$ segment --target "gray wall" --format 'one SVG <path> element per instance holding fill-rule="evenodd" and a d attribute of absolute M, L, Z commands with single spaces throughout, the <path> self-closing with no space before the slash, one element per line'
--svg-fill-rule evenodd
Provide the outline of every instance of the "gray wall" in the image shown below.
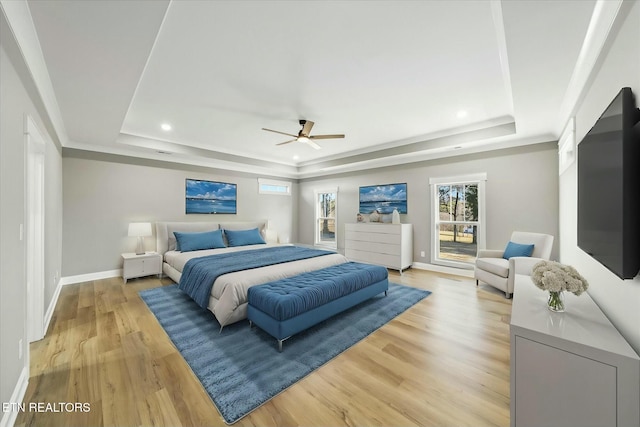
<path fill-rule="evenodd" d="M 353 222 L 358 209 L 358 188 L 362 185 L 402 182 L 408 182 L 409 212 L 401 221 L 414 224 L 414 261 L 430 262 L 430 237 L 429 178 L 487 172 L 487 247 L 503 248 L 513 230 L 539 231 L 557 235 L 557 158 L 555 142 L 539 145 L 472 155 L 304 181 L 293 184 L 293 196 L 258 195 L 256 176 L 163 162 L 84 152 L 65 149 L 63 163 L 64 189 L 63 264 L 63 277 L 121 269 L 120 253 L 134 251 L 135 239 L 127 237 L 127 223 L 137 221 L 196 221 L 251 220 L 270 219 L 280 234 L 288 234 L 292 242 L 313 244 L 314 216 L 313 197 L 315 188 L 339 187 L 339 221 L 338 248 L 344 248 L 344 223 Z M 209 216 L 184 214 L 184 184 L 186 178 L 216 180 L 238 184 L 238 214 Z M 155 250 L 155 239 L 145 238 L 146 250 Z M 420 251 L 426 251 L 426 257 L 420 257 Z"/>
<path fill-rule="evenodd" d="M 590 285 L 588 292 L 611 321 L 640 355 L 640 275 L 632 280 L 621 280 L 577 246 L 577 167 L 580 152 L 578 147 L 578 158 L 560 177 L 560 196 L 561 261 L 575 266 L 588 281 Z M 576 113 L 576 140 L 580 141 L 613 99 L 623 86 L 631 87 L 636 97 L 636 104 L 640 106 L 640 2 L 634 2 L 623 5 L 631 8 L 600 68 Z M 634 193 L 630 197 L 638 197 L 638 189 L 632 189 Z"/>
<path fill-rule="evenodd" d="M 135 251 L 136 240 L 127 236 L 128 223 L 132 222 L 179 221 L 222 221 L 269 220 L 280 235 L 287 234 L 295 241 L 297 193 L 295 183 L 292 196 L 266 195 L 258 194 L 257 176 L 190 166 L 174 163 L 137 159 L 111 155 L 89 153 L 65 149 L 63 163 L 64 203 L 63 250 L 63 276 L 70 276 L 115 270 L 121 268 L 120 253 Z M 238 187 L 238 215 L 185 215 L 185 182 L 186 178 L 200 179 L 235 183 Z M 155 250 L 155 238 L 145 238 L 146 250 Z"/>
<path fill-rule="evenodd" d="M 544 232 L 558 237 L 558 178 L 557 147 L 556 142 L 437 160 L 315 179 L 302 180 L 299 185 L 299 235 L 301 243 L 312 244 L 314 239 L 314 189 L 338 187 L 338 249 L 344 248 L 344 224 L 354 222 L 358 211 L 358 190 L 360 186 L 390 183 L 406 182 L 408 195 L 408 213 L 401 216 L 401 222 L 413 224 L 414 262 L 430 263 L 431 213 L 429 183 L 430 178 L 482 173 L 487 173 L 486 192 L 487 248 L 504 248 L 513 230 Z M 557 258 L 558 251 L 556 242 L 552 254 L 552 258 Z M 420 256 L 421 251 L 425 252 L 425 257 Z"/>
<path fill-rule="evenodd" d="M 24 124 L 26 115 L 32 116 L 42 134 L 53 135 L 50 123 L 13 37 L 4 18 L 4 14 L 0 14 L 0 220 L 0 402 L 9 402 L 25 364 L 26 355 L 21 361 L 18 356 L 18 342 L 23 339 L 23 355 L 27 354 L 28 349 L 26 329 L 26 319 L 25 246 L 19 235 L 20 225 L 25 223 L 25 147 Z M 61 269 L 62 189 L 62 158 L 58 143 L 49 140 L 46 144 L 45 159 L 45 282 L 43 312 L 48 309 L 53 297 Z"/>

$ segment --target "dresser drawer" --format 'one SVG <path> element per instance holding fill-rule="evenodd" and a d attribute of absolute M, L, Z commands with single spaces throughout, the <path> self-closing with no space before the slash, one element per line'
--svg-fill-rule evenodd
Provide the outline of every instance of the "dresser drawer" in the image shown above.
<path fill-rule="evenodd" d="M 345 224 L 345 231 L 355 231 L 364 232 L 368 234 L 382 233 L 383 234 L 401 234 L 402 224 L 372 223 L 359 223 L 357 224 Z"/>
<path fill-rule="evenodd" d="M 386 266 L 395 269 L 402 269 L 400 257 L 399 255 L 384 254 L 353 249 L 352 249 L 345 249 L 345 256 L 350 260 Z"/>
<path fill-rule="evenodd" d="M 372 233 L 357 231 L 351 231 L 347 230 L 345 233 L 345 240 L 354 241 L 375 242 L 393 244 L 399 245 L 401 242 L 401 234 Z"/>
<path fill-rule="evenodd" d="M 129 278 L 140 277 L 144 275 L 145 270 L 144 261 L 142 260 L 137 260 L 131 261 L 127 260 L 124 264 L 123 269 L 123 277 L 127 279 Z"/>
<path fill-rule="evenodd" d="M 146 275 L 157 274 L 161 274 L 161 262 L 162 260 L 160 256 L 151 258 L 145 259 L 143 265 L 143 273 Z"/>
<path fill-rule="evenodd" d="M 345 247 L 351 249 L 367 252 L 372 252 L 384 254 L 395 255 L 400 254 L 400 248 L 399 244 L 388 244 L 384 243 L 372 242 L 353 240 L 345 243 Z"/>

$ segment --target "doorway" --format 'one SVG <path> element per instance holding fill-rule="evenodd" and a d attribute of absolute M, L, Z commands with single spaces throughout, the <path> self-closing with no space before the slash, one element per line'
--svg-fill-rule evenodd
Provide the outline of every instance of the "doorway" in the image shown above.
<path fill-rule="evenodd" d="M 29 343 L 44 338 L 44 263 L 45 195 L 44 181 L 45 177 L 45 140 L 31 117 L 27 115 L 25 126 L 26 147 L 25 184 L 25 239 L 26 261 L 26 290 L 27 312 L 27 336 Z"/>

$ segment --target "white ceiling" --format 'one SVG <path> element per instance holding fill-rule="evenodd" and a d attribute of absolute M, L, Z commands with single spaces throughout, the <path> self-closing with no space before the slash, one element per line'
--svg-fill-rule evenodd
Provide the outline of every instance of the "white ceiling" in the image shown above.
<path fill-rule="evenodd" d="M 64 147 L 152 158 L 293 177 L 303 177 L 488 149 L 557 140 L 580 93 L 571 87 L 585 83 L 595 61 L 583 60 L 590 51 L 598 55 L 604 41 L 586 37 L 597 26 L 611 26 L 611 18 L 598 16 L 604 6 L 594 1 L 260 1 L 27 1 L 50 82 L 35 82 L 52 89 L 56 102 L 45 103 L 60 120 L 56 127 Z M 301 143 L 275 146 L 289 137 L 260 130 L 264 127 L 297 134 L 299 118 L 315 121 L 312 134 L 345 133 L 345 139 L 319 141 L 322 151 Z M 162 123 L 170 123 L 173 129 L 167 133 L 159 128 Z"/>

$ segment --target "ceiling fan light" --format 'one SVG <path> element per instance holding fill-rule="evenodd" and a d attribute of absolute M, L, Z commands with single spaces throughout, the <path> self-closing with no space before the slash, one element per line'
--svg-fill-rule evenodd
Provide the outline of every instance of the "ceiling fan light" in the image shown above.
<path fill-rule="evenodd" d="M 298 143 L 299 142 L 303 142 L 307 143 L 311 141 L 310 138 L 309 138 L 305 136 L 301 136 L 297 138 Z"/>

